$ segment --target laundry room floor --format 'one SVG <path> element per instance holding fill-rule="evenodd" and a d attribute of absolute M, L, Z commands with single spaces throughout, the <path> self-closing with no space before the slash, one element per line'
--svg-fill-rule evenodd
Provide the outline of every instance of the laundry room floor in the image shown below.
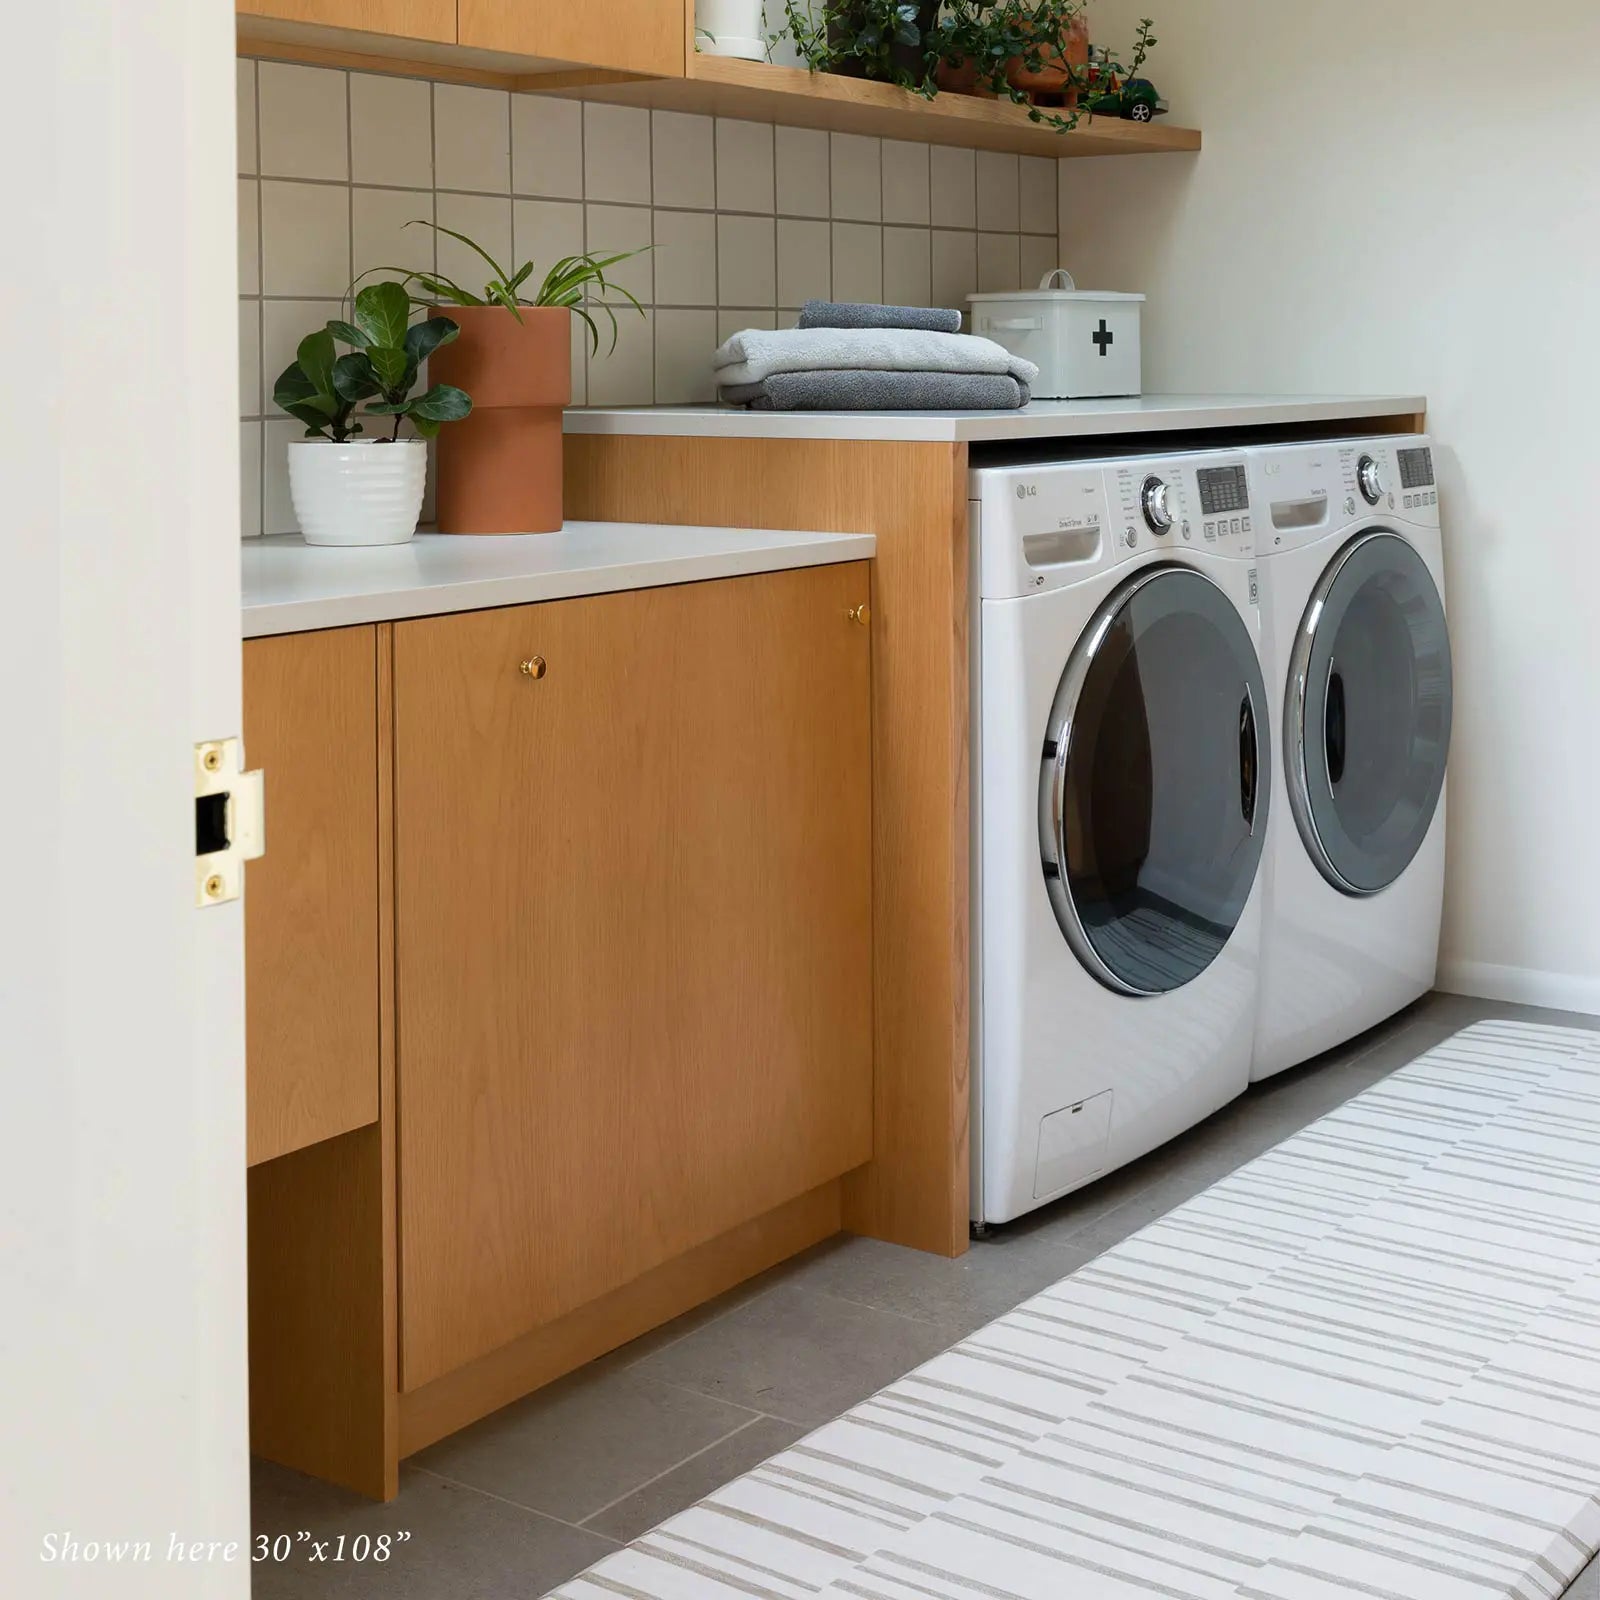
<path fill-rule="evenodd" d="M 381 1595 L 387 1600 L 420 1600 L 448 1593 L 478 1600 L 531 1600 L 833 1417 L 1086 1262 L 1473 1021 L 1511 1016 L 1600 1030 L 1598 1019 L 1435 994 L 1342 1050 L 1257 1087 L 1190 1133 L 1106 1180 L 979 1241 L 956 1262 L 869 1240 L 846 1237 L 821 1246 L 412 1458 L 403 1468 L 399 1499 L 382 1507 L 264 1462 L 253 1465 L 254 1534 L 290 1534 L 290 1558 L 255 1565 L 253 1592 L 262 1600 Z M 314 1563 L 294 1536 L 304 1529 L 317 1541 L 340 1535 L 409 1533 L 382 1565 Z M 1580 1576 L 1568 1595 L 1600 1600 L 1600 1566 Z"/>

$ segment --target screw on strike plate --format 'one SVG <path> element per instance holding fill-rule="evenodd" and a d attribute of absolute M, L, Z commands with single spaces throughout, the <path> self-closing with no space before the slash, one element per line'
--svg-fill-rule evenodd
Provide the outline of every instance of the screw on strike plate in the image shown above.
<path fill-rule="evenodd" d="M 224 881 L 221 875 L 212 874 L 205 880 L 204 889 L 207 896 L 212 899 L 220 898 L 224 891 Z"/>
<path fill-rule="evenodd" d="M 206 771 L 215 772 L 219 770 L 222 764 L 221 750 L 213 746 L 205 751 L 202 758 L 202 764 Z"/>

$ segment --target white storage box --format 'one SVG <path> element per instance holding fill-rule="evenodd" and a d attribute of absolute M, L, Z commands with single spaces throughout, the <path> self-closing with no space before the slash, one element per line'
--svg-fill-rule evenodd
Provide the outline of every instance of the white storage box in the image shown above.
<path fill-rule="evenodd" d="M 1037 290 L 971 295 L 971 331 L 1038 365 L 1041 374 L 1031 390 L 1035 399 L 1069 399 L 1135 396 L 1142 394 L 1140 335 L 1143 295 L 1077 290 L 1069 273 L 1059 268 L 1046 275 Z"/>

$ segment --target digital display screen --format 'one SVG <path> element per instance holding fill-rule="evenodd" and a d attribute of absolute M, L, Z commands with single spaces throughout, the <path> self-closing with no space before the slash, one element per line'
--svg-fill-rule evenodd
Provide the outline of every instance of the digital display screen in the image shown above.
<path fill-rule="evenodd" d="M 1435 480 L 1430 447 L 1415 447 L 1398 450 L 1401 484 L 1402 489 L 1410 489 L 1433 486 Z"/>
<path fill-rule="evenodd" d="M 1247 475 L 1243 465 L 1201 468 L 1198 472 L 1202 514 L 1208 516 L 1247 510 L 1249 506 Z"/>

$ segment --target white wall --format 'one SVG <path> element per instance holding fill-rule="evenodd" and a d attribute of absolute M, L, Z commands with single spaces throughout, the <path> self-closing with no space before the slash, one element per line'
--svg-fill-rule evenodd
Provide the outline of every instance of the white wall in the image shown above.
<path fill-rule="evenodd" d="M 1600 270 L 1600 9 L 1590 0 L 1342 0 L 1168 0 L 1157 19 L 1160 45 L 1148 68 L 1179 121 L 1203 127 L 1206 149 L 1199 156 L 1061 162 L 1063 255 L 1083 286 L 1147 291 L 1146 390 L 1426 392 L 1439 449 L 1457 691 L 1442 984 L 1472 992 L 1600 1012 L 1600 537 L 1591 467 L 1600 433 Z M 1095 36 L 1125 35 L 1145 1 L 1098 0 Z"/>

